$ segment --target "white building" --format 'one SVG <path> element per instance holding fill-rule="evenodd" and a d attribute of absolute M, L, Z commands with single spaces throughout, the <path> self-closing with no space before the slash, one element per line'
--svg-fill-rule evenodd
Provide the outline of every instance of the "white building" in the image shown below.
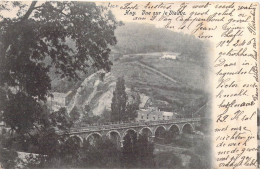
<path fill-rule="evenodd" d="M 162 54 L 161 59 L 167 59 L 176 60 L 178 58 L 179 54 L 177 53 L 169 52 L 165 52 L 167 53 L 163 53 L 163 56 Z"/>
<path fill-rule="evenodd" d="M 47 101 L 48 101 L 48 102 L 51 107 L 51 109 L 55 111 L 62 107 L 66 107 L 69 103 L 71 99 L 73 96 L 73 95 L 72 91 L 68 91 L 70 92 L 64 93 L 54 92 L 52 93 L 53 97 L 49 97 Z"/>
<path fill-rule="evenodd" d="M 145 122 L 149 121 L 153 121 L 168 120 L 175 119 L 177 115 L 177 113 L 171 112 L 160 111 L 158 108 L 152 107 L 147 108 L 149 109 L 141 109 L 138 111 L 138 115 L 136 119 L 136 121 L 145 121 Z"/>

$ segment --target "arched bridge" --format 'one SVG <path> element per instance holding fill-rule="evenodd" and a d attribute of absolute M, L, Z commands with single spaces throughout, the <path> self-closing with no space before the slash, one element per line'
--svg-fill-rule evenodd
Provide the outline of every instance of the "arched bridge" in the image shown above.
<path fill-rule="evenodd" d="M 102 138 L 106 137 L 116 142 L 119 147 L 123 145 L 124 138 L 127 134 L 136 133 L 138 138 L 139 134 L 147 136 L 150 139 L 156 138 L 160 138 L 163 132 L 170 131 L 174 135 L 178 135 L 182 133 L 191 133 L 195 130 L 195 126 L 199 125 L 200 121 L 200 118 L 177 118 L 177 119 L 158 121 L 141 122 L 127 123 L 118 124 L 100 125 L 90 125 L 86 127 L 75 128 L 71 130 L 71 132 L 67 134 L 71 137 L 76 137 L 82 146 L 83 141 L 93 142 L 93 140 Z"/>

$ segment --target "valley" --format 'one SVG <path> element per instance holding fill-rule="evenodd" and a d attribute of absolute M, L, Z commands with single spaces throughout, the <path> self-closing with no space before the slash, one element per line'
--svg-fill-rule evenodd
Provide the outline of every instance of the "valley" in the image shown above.
<path fill-rule="evenodd" d="M 194 63 L 181 60 L 171 60 L 161 59 L 163 52 L 158 52 L 156 53 L 152 53 L 124 55 L 121 57 L 115 59 L 112 67 L 111 72 L 107 73 L 100 71 L 94 73 L 85 78 L 83 77 L 81 81 L 78 81 L 67 90 L 75 91 L 75 94 L 68 104 L 67 109 L 69 112 L 76 106 L 83 111 L 86 106 L 90 107 L 90 109 L 93 115 L 100 115 L 105 111 L 110 111 L 110 107 L 116 80 L 119 77 L 124 77 L 126 84 L 126 90 L 129 95 L 133 89 L 141 95 L 141 104 L 145 104 L 148 98 L 152 99 L 154 105 L 162 109 L 187 114 L 191 110 L 196 110 L 206 103 L 207 87 L 205 87 L 206 81 L 205 68 Z M 59 85 L 63 85 L 67 82 L 61 81 Z M 103 79 L 100 78 L 103 74 Z"/>

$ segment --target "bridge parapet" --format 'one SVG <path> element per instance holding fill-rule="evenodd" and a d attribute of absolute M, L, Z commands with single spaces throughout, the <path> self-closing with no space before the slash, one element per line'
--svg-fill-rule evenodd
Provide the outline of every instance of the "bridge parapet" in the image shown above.
<path fill-rule="evenodd" d="M 84 127 L 72 129 L 69 133 L 58 133 L 61 135 L 67 135 L 71 137 L 75 136 L 80 138 L 82 144 L 84 140 L 88 140 L 88 138 L 98 137 L 102 138 L 103 137 L 107 137 L 110 139 L 112 135 L 115 140 L 115 137 L 118 143 L 118 145 L 123 143 L 125 135 L 130 131 L 136 133 L 138 138 L 138 135 L 146 135 L 151 141 L 155 138 L 160 138 L 160 134 L 164 133 L 165 131 L 169 131 L 174 134 L 178 135 L 184 133 L 192 133 L 195 129 L 195 125 L 199 123 L 201 119 L 199 118 L 181 118 L 177 119 L 160 121 L 140 122 L 126 123 L 117 124 L 101 125 L 91 125 Z"/>
<path fill-rule="evenodd" d="M 104 130 L 115 130 L 127 128 L 147 127 L 162 125 L 172 124 L 191 123 L 200 122 L 200 118 L 177 118 L 179 119 L 166 120 L 158 121 L 142 122 L 124 123 L 117 123 L 105 125 L 90 125 L 78 128 L 71 129 L 71 133 L 78 132 L 94 132 Z"/>

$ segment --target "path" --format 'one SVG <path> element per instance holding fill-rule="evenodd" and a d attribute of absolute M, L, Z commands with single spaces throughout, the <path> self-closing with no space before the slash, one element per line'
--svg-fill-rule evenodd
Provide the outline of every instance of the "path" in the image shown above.
<path fill-rule="evenodd" d="M 136 63 L 138 65 L 147 69 L 156 73 L 160 75 L 166 79 L 171 81 L 175 83 L 179 83 L 177 81 L 168 75 L 154 68 L 144 64 L 139 61 L 135 61 L 131 63 Z"/>

